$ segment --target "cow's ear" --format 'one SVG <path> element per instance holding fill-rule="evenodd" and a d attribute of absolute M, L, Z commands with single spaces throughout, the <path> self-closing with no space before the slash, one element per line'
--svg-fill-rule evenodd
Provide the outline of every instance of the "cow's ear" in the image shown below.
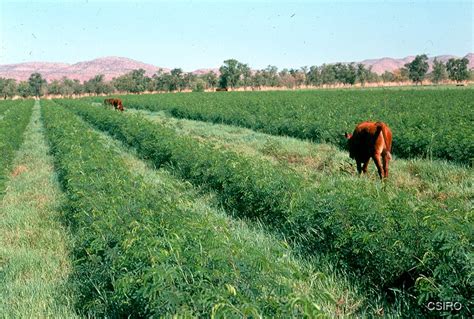
<path fill-rule="evenodd" d="M 352 134 L 345 132 L 344 136 L 346 137 L 344 138 L 350 139 L 352 136 Z"/>

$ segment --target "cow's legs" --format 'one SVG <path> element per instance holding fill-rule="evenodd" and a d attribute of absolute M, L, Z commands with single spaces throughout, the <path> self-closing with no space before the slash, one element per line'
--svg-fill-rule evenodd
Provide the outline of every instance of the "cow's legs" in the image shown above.
<path fill-rule="evenodd" d="M 366 160 L 363 165 L 362 170 L 365 175 L 367 172 L 368 166 L 370 159 L 370 158 Z"/>
<path fill-rule="evenodd" d="M 387 178 L 388 176 L 388 168 L 389 162 L 391 158 L 391 156 L 390 152 L 385 152 L 382 154 L 383 164 L 384 178 Z"/>
<path fill-rule="evenodd" d="M 384 173 L 381 159 L 381 155 L 379 154 L 375 154 L 373 157 L 374 161 L 378 171 L 379 177 L 382 179 L 384 177 Z"/>
<path fill-rule="evenodd" d="M 356 160 L 357 164 L 357 171 L 359 175 L 361 174 L 362 170 L 362 162 L 358 160 Z"/>

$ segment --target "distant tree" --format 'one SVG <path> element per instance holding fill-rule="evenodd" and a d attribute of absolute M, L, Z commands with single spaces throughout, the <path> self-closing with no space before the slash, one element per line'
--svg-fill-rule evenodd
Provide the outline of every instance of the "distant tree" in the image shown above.
<path fill-rule="evenodd" d="M 433 62 L 433 69 L 431 74 L 431 78 L 432 82 L 437 84 L 438 83 L 446 79 L 447 77 L 446 67 L 442 61 L 438 61 L 436 57 Z"/>
<path fill-rule="evenodd" d="M 43 95 L 46 88 L 47 82 L 42 78 L 41 74 L 36 72 L 36 73 L 31 74 L 28 80 L 29 85 L 31 91 L 34 96 L 38 98 Z"/>
<path fill-rule="evenodd" d="M 303 84 L 304 84 L 306 79 L 305 74 L 303 70 L 292 69 L 291 68 L 289 72 L 292 77 L 293 77 L 294 85 L 299 88 Z"/>
<path fill-rule="evenodd" d="M 382 75 L 381 78 L 382 76 L 382 81 L 385 83 L 390 82 L 394 82 L 395 80 L 395 75 L 391 72 L 386 70 Z"/>
<path fill-rule="evenodd" d="M 427 63 L 428 58 L 426 54 L 421 54 L 423 55 L 417 55 L 414 60 L 410 63 L 405 64 L 405 66 L 408 70 L 408 75 L 409 79 L 413 81 L 416 84 L 420 83 L 421 84 L 423 80 L 424 79 L 429 67 L 428 62 Z"/>
<path fill-rule="evenodd" d="M 149 83 L 151 80 L 149 77 L 145 76 L 145 69 L 137 69 L 131 71 L 112 80 L 112 84 L 117 90 L 126 92 L 135 93 L 140 93 L 145 91 L 149 87 Z"/>
<path fill-rule="evenodd" d="M 201 78 L 198 78 L 194 80 L 191 87 L 193 92 L 204 92 L 204 88 L 205 89 L 207 84 L 205 80 Z"/>
<path fill-rule="evenodd" d="M 309 85 L 319 86 L 320 85 L 322 80 L 321 77 L 320 68 L 317 66 L 311 66 L 306 74 L 306 78 Z"/>
<path fill-rule="evenodd" d="M 263 75 L 263 71 L 259 70 L 255 72 L 255 73 L 252 77 L 252 88 L 256 89 L 260 89 L 261 87 L 265 85 L 265 78 Z"/>
<path fill-rule="evenodd" d="M 169 80 L 170 81 L 169 86 L 169 91 L 177 91 L 177 90 L 181 91 L 185 87 L 184 82 L 184 76 L 183 72 L 181 68 L 175 68 L 170 71 L 170 75 Z"/>
<path fill-rule="evenodd" d="M 337 82 L 335 66 L 331 64 L 323 64 L 320 69 L 322 70 L 320 71 L 322 84 L 331 85 L 336 83 Z"/>
<path fill-rule="evenodd" d="M 101 94 L 107 94 L 111 93 L 115 90 L 114 89 L 110 83 L 105 83 L 103 74 L 99 74 L 92 78 L 87 81 L 84 82 L 84 91 L 88 93 Z"/>
<path fill-rule="evenodd" d="M 229 87 L 234 88 L 238 86 L 240 78 L 242 74 L 242 63 L 234 59 L 229 59 L 224 61 L 224 65 L 220 67 L 219 72 L 220 70 L 219 85 L 221 88 L 225 88 Z"/>
<path fill-rule="evenodd" d="M 469 77 L 469 72 L 467 66 L 469 62 L 470 61 L 466 58 L 460 59 L 456 59 L 452 58 L 448 60 L 446 67 L 450 79 L 459 83 L 460 82 L 467 80 Z"/>
<path fill-rule="evenodd" d="M 333 68 L 335 76 L 336 82 L 344 84 L 345 82 L 347 70 L 347 66 L 345 64 L 341 63 L 337 63 L 333 65 Z"/>
<path fill-rule="evenodd" d="M 307 77 L 308 70 L 309 70 L 308 66 L 302 66 L 300 69 L 300 70 L 299 74 L 300 73 L 304 80 L 303 82 L 306 86 L 309 85 L 309 81 Z"/>
<path fill-rule="evenodd" d="M 15 79 L 12 79 L 0 78 L 0 92 L 1 96 L 5 99 L 7 98 L 11 98 L 17 94 L 17 84 Z"/>
<path fill-rule="evenodd" d="M 57 80 L 53 80 L 52 82 L 47 85 L 47 90 L 48 94 L 59 95 L 61 94 L 61 83 Z"/>
<path fill-rule="evenodd" d="M 283 86 L 289 88 L 294 88 L 296 84 L 295 78 L 293 75 L 295 72 L 295 70 L 289 70 L 285 68 L 278 73 L 279 81 L 279 86 Z"/>
<path fill-rule="evenodd" d="M 203 75 L 203 78 L 206 84 L 206 87 L 209 89 L 215 88 L 217 86 L 218 82 L 218 78 L 216 73 L 212 71 L 209 72 Z"/>
<path fill-rule="evenodd" d="M 29 83 L 26 81 L 21 81 L 18 85 L 17 90 L 19 95 L 23 97 L 24 98 L 34 95 L 32 91 L 31 92 L 31 87 Z"/>
<path fill-rule="evenodd" d="M 73 94 L 77 94 L 76 95 L 84 93 L 85 89 L 83 85 L 84 84 L 81 84 L 79 80 L 75 79 L 73 80 L 72 81 L 71 86 L 73 90 Z"/>
<path fill-rule="evenodd" d="M 398 82 L 405 82 L 409 80 L 410 80 L 409 75 L 409 71 L 407 68 L 401 67 L 403 68 L 395 69 L 393 72 L 394 77 L 393 81 Z"/>
<path fill-rule="evenodd" d="M 344 79 L 344 83 L 346 84 L 350 84 L 351 86 L 355 84 L 357 77 L 357 71 L 354 63 L 350 63 L 346 68 L 346 71 Z"/>
<path fill-rule="evenodd" d="M 262 71 L 262 75 L 265 81 L 265 86 L 275 87 L 279 85 L 278 72 L 278 68 L 275 66 L 269 65 L 263 70 Z"/>
<path fill-rule="evenodd" d="M 247 87 L 251 86 L 251 70 L 248 64 L 240 64 L 241 82 L 242 86 Z"/>
<path fill-rule="evenodd" d="M 356 80 L 363 86 L 365 86 L 365 83 L 369 81 L 370 73 L 370 69 L 366 69 L 364 64 L 360 63 L 358 64 L 357 65 L 356 76 Z"/>

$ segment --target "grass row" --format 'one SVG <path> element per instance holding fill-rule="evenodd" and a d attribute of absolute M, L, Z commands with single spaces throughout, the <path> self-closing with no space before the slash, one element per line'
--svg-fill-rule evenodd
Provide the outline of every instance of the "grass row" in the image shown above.
<path fill-rule="evenodd" d="M 431 300 L 457 300 L 466 305 L 463 309 L 467 314 L 472 301 L 472 211 L 459 211 L 433 206 L 431 202 L 418 201 L 409 192 L 382 190 L 378 184 L 352 178 L 327 178 L 314 185 L 286 167 L 214 148 L 210 145 L 179 136 L 172 130 L 158 126 L 138 116 L 129 117 L 78 101 L 61 101 L 66 105 L 99 128 L 107 131 L 127 144 L 134 147 L 143 158 L 149 159 L 157 166 L 170 165 L 175 173 L 197 185 L 202 185 L 215 191 L 224 205 L 238 216 L 258 219 L 276 229 L 306 253 L 331 252 L 349 268 L 379 288 L 398 289 L 405 285 L 421 307 L 410 309 L 415 314 L 423 309 L 423 304 Z"/>
<path fill-rule="evenodd" d="M 229 149 L 245 156 L 255 157 L 276 163 L 284 163 L 297 172 L 316 184 L 330 175 L 333 178 L 342 178 L 356 175 L 355 161 L 350 159 L 347 151 L 341 151 L 336 146 L 329 144 L 317 144 L 291 137 L 271 135 L 236 126 L 184 119 L 180 119 L 169 116 L 164 111 L 156 112 L 133 110 L 128 109 L 126 114 L 131 113 L 140 113 L 146 118 L 163 126 L 171 128 L 179 135 L 187 135 L 198 141 L 211 144 L 216 148 Z M 472 169 L 444 161 L 438 160 L 429 161 L 420 159 L 413 159 L 407 160 L 397 159 L 390 162 L 391 175 L 387 183 L 392 190 L 406 190 L 419 200 L 431 201 L 433 205 L 454 209 L 467 210 L 472 207 L 472 201 L 474 197 L 474 173 Z M 377 176 L 375 165 L 370 164 L 368 174 L 369 179 Z"/>
<path fill-rule="evenodd" d="M 74 318 L 73 297 L 67 287 L 67 278 L 71 268 L 68 252 L 68 240 L 67 233 L 60 221 L 60 208 L 63 198 L 54 174 L 52 159 L 48 154 L 48 150 L 43 135 L 38 101 L 34 108 L 31 120 L 25 132 L 24 142 L 16 154 L 6 193 L 0 204 L 0 313 L 2 318 Z"/>
<path fill-rule="evenodd" d="M 179 314 L 185 316 L 258 316 L 283 317 L 306 316 L 313 317 L 344 313 L 344 305 L 338 305 L 340 295 L 333 293 L 327 286 L 327 276 L 292 257 L 291 251 L 278 241 L 206 208 L 195 205 L 179 192 L 165 184 L 155 185 L 130 172 L 115 150 L 106 144 L 96 132 L 69 112 L 51 102 L 44 101 L 43 117 L 61 181 L 69 199 L 67 216 L 74 233 L 75 279 L 79 296 L 78 307 L 84 315 L 115 317 L 143 317 Z"/>
<path fill-rule="evenodd" d="M 8 173 L 16 151 L 20 146 L 23 140 L 23 133 L 30 119 L 33 105 L 33 101 L 29 100 L 24 100 L 20 101 L 11 101 L 8 106 L 0 121 L 0 197 L 3 196 L 5 189 L 5 184 L 9 178 Z M 6 102 L 1 102 L 2 106 Z"/>
<path fill-rule="evenodd" d="M 202 93 L 184 94 L 130 95 L 122 97 L 125 106 L 155 111 L 166 110 L 176 117 L 236 125 L 276 135 L 285 135 L 320 142 L 328 142 L 344 148 L 346 143 L 343 135 L 345 131 L 351 132 L 358 123 L 368 120 L 387 122 L 394 134 L 393 153 L 400 157 L 417 157 L 440 158 L 466 164 L 472 164 L 474 147 L 470 137 L 474 135 L 472 124 L 474 120 L 473 113 L 474 88 L 462 89 L 411 90 L 401 89 L 299 91 L 287 92 L 230 92 L 223 94 Z"/>

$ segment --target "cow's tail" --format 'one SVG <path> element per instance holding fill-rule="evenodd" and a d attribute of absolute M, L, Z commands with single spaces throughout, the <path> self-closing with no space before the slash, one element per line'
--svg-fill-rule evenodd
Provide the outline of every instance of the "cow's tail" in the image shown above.
<path fill-rule="evenodd" d="M 386 131 L 386 125 L 382 122 L 376 122 L 376 131 L 375 138 L 379 138 L 378 137 L 381 132 L 384 139 L 385 149 L 390 160 L 391 156 L 391 139 L 387 138 Z"/>

